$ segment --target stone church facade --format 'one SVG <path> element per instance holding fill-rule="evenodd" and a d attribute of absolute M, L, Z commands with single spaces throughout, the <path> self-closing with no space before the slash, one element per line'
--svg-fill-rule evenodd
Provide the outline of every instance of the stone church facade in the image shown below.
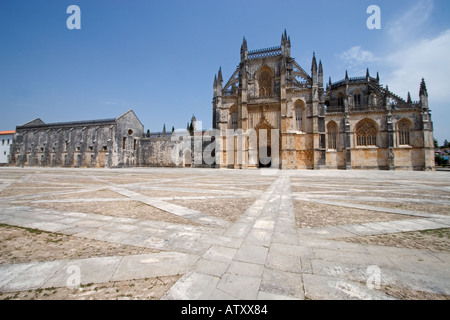
<path fill-rule="evenodd" d="M 269 167 L 279 169 L 350 169 L 413 170 L 435 170 L 433 130 L 425 81 L 420 82 L 419 101 L 412 102 L 409 92 L 406 100 L 391 92 L 388 87 L 380 86 L 379 76 L 373 77 L 367 72 L 365 77 L 350 78 L 346 73 L 344 80 L 332 83 L 330 78 L 324 89 L 323 68 L 313 52 L 310 74 L 291 57 L 291 41 L 285 31 L 281 38 L 281 46 L 249 51 L 245 37 L 241 46 L 240 63 L 225 84 L 221 68 L 214 80 L 212 129 L 204 131 L 198 128 L 194 132 L 156 133 L 145 135 L 143 125 L 132 110 L 116 118 L 99 120 L 67 122 L 46 124 L 39 118 L 17 127 L 11 151 L 10 164 L 18 166 L 86 167 L 203 167 L 247 169 Z"/>
<path fill-rule="evenodd" d="M 241 46 L 241 61 L 230 79 L 224 84 L 221 68 L 214 80 L 213 113 L 213 127 L 218 131 L 216 159 L 217 166 L 224 168 L 249 168 L 268 167 L 286 169 L 335 169 L 434 170 L 434 152 L 433 129 L 428 103 L 427 89 L 423 78 L 419 90 L 420 101 L 412 102 L 409 92 L 406 101 L 379 83 L 379 76 L 371 77 L 368 70 L 365 77 L 349 78 L 347 74 L 343 80 L 333 83 L 329 80 L 325 89 L 322 64 L 313 54 L 310 75 L 290 55 L 291 42 L 285 31 L 281 39 L 281 46 L 249 51 L 245 37 Z"/>

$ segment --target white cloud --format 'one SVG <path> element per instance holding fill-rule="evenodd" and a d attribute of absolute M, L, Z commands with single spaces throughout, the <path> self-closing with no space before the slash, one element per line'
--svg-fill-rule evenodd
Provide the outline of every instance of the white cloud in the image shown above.
<path fill-rule="evenodd" d="M 348 64 L 351 66 L 362 65 L 363 65 L 370 62 L 376 61 L 377 59 L 373 53 L 367 50 L 363 50 L 360 46 L 354 46 L 338 55 L 339 58 L 343 60 Z"/>
<path fill-rule="evenodd" d="M 417 37 L 425 23 L 427 22 L 432 12 L 433 8 L 433 0 L 420 0 L 416 4 L 406 11 L 400 16 L 386 25 L 386 30 L 391 39 L 398 42 L 404 42 Z"/>
<path fill-rule="evenodd" d="M 444 139 L 450 138 L 450 130 L 448 124 L 450 117 L 450 110 L 448 106 L 450 99 L 450 83 L 449 79 L 450 71 L 450 63 L 449 59 L 450 45 L 450 29 L 436 36 L 420 40 L 407 47 L 401 48 L 386 56 L 384 63 L 389 69 L 383 72 L 381 79 L 384 84 L 388 84 L 391 91 L 405 98 L 408 91 L 411 91 L 412 100 L 418 100 L 419 88 L 422 77 L 425 79 L 429 96 L 429 106 L 432 112 L 432 120 L 434 124 L 434 135 L 441 144 Z"/>
<path fill-rule="evenodd" d="M 411 91 L 413 98 L 418 96 L 419 86 L 422 77 L 425 78 L 427 85 L 430 101 L 437 103 L 447 103 L 450 99 L 450 87 L 449 83 L 450 65 L 449 57 L 450 47 L 450 29 L 443 32 L 434 38 L 424 39 L 406 48 L 401 49 L 387 56 L 385 60 L 392 71 L 384 75 L 383 79 L 390 89 L 402 96 L 405 96 L 407 91 Z M 411 90 L 417 89 L 417 93 Z"/>

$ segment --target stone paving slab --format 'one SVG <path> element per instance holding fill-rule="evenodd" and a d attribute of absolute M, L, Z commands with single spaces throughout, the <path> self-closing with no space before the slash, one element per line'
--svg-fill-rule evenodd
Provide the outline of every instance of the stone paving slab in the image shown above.
<path fill-rule="evenodd" d="M 392 300 L 393 298 L 374 289 L 370 289 L 363 285 L 352 281 L 312 274 L 304 274 L 303 277 L 304 292 L 310 299 L 317 300 Z"/>
<path fill-rule="evenodd" d="M 255 300 L 257 297 L 261 281 L 261 278 L 252 277 L 226 273 L 221 278 L 217 284 L 217 289 L 236 299 L 247 300 Z"/>
<path fill-rule="evenodd" d="M 198 256 L 189 255 L 176 252 L 161 252 L 148 254 L 124 256 L 118 256 L 65 260 L 2 265 L 0 267 L 0 292 L 7 292 L 22 291 L 41 288 L 60 287 L 71 285 L 70 279 L 75 275 L 75 272 L 79 272 L 79 284 L 96 283 L 115 281 L 150 278 L 159 276 L 163 276 L 183 274 L 189 271 L 199 258 Z M 71 269 L 74 267 L 78 269 Z"/>
<path fill-rule="evenodd" d="M 164 300 L 206 300 L 210 299 L 215 290 L 220 279 L 219 277 L 204 274 L 196 272 L 188 272 L 177 281 L 171 288 L 162 298 Z"/>
<path fill-rule="evenodd" d="M 227 226 L 229 223 L 225 220 L 210 216 L 204 214 L 198 211 L 190 209 L 184 207 L 159 200 L 143 195 L 127 189 L 116 187 L 112 187 L 111 190 L 118 193 L 126 196 L 132 199 L 132 200 L 136 200 L 162 210 L 181 217 L 201 224 L 215 226 Z"/>
<path fill-rule="evenodd" d="M 67 260 L 63 260 L 59 261 L 52 261 L 33 263 L 26 264 L 26 268 L 24 268 L 21 272 L 17 272 L 13 266 L 11 270 L 15 276 L 7 283 L 0 288 L 0 292 L 7 292 L 22 291 L 36 289 L 40 288 L 53 276 L 64 266 L 67 265 Z M 19 270 L 22 269 L 22 266 L 18 265 Z"/>
<path fill-rule="evenodd" d="M 298 273 L 294 273 L 266 268 L 262 277 L 261 290 L 268 293 L 279 295 L 286 296 L 298 299 L 304 299 L 305 295 L 304 295 L 302 275 Z"/>
<path fill-rule="evenodd" d="M 197 226 L 128 218 L 122 218 L 79 212 L 66 212 L 14 205 L 14 201 L 38 198 L 52 193 L 46 192 L 6 198 L 0 206 L 0 222 L 25 227 L 35 227 L 43 230 L 117 243 L 162 250 L 154 254 L 53 261 L 0 266 L 0 290 L 25 290 L 42 287 L 66 285 L 69 265 L 80 267 L 82 282 L 114 281 L 163 275 L 183 275 L 165 295 L 165 299 L 392 299 L 379 290 L 370 288 L 364 283 L 368 276 L 367 267 L 379 267 L 381 283 L 441 294 L 450 294 L 450 253 L 352 243 L 341 241 L 348 237 L 395 233 L 407 231 L 446 228 L 450 227 L 450 216 L 414 211 L 339 202 L 337 187 L 348 178 L 356 180 L 364 176 L 364 181 L 351 186 L 355 191 L 351 199 L 361 201 L 356 192 L 380 182 L 379 192 L 395 191 L 400 194 L 411 186 L 412 177 L 421 177 L 421 173 L 347 172 L 338 171 L 312 172 L 283 171 L 272 177 L 265 191 L 246 192 L 246 179 L 269 178 L 256 172 L 227 170 L 169 170 L 164 168 L 149 172 L 184 174 L 177 181 L 185 183 L 197 175 L 202 175 L 209 180 L 216 179 L 218 185 L 223 177 L 242 182 L 242 186 L 220 190 L 209 189 L 211 194 L 231 196 L 258 196 L 255 202 L 233 223 L 165 201 L 174 197 L 153 198 L 140 194 L 139 190 L 172 190 L 163 185 L 175 180 L 167 179 L 150 187 L 147 182 L 130 183 L 118 185 L 98 179 L 96 187 L 80 185 L 80 190 L 56 192 L 52 194 L 74 194 L 107 187 L 126 196 L 126 201 L 137 200 L 202 224 Z M 358 223 L 314 228 L 297 228 L 293 200 L 297 199 L 343 207 L 355 208 L 413 216 L 406 220 Z M 292 193 L 291 186 L 327 188 L 328 192 L 306 193 Z M 442 186 L 420 185 L 415 189 L 450 191 Z M 202 184 L 199 179 L 194 185 L 200 193 Z M 432 203 L 431 199 L 423 200 L 416 203 Z M 112 171 L 121 175 L 128 170 Z M 192 188 L 181 188 L 185 191 L 193 193 Z M 180 199 L 192 199 L 179 195 L 175 196 Z M 447 180 L 439 176 L 440 184 Z M 209 199 L 205 195 L 193 198 Z M 333 185 L 328 184 L 329 179 L 334 180 Z M 438 203 L 446 204 L 447 200 Z"/>
<path fill-rule="evenodd" d="M 175 252 L 162 252 L 160 253 L 148 254 L 142 255 L 124 256 L 114 273 L 111 279 L 112 281 L 129 280 L 131 275 L 135 278 L 139 279 L 146 278 L 150 278 L 159 276 L 183 274 L 187 272 L 195 263 L 198 259 L 198 256 L 191 255 Z"/>

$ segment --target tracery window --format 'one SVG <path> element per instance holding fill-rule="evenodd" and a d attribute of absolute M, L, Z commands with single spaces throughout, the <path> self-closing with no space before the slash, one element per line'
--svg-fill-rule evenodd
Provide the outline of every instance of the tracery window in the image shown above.
<path fill-rule="evenodd" d="M 231 115 L 232 125 L 232 129 L 236 130 L 238 126 L 237 119 L 237 112 L 235 111 L 233 111 Z"/>
<path fill-rule="evenodd" d="M 228 122 L 228 129 L 232 129 L 234 130 L 238 129 L 238 110 L 235 104 L 229 109 Z"/>
<path fill-rule="evenodd" d="M 354 97 L 354 105 L 357 106 L 361 106 L 361 94 L 357 93 L 359 94 L 355 94 Z"/>
<path fill-rule="evenodd" d="M 327 148 L 332 150 L 336 150 L 337 148 L 337 134 L 338 130 L 337 125 L 334 121 L 331 121 L 327 126 Z"/>
<path fill-rule="evenodd" d="M 299 100 L 295 105 L 295 111 L 296 129 L 298 131 L 305 131 L 304 128 L 304 123 L 303 119 L 304 115 L 304 111 L 305 109 L 303 103 L 302 104 Z"/>
<path fill-rule="evenodd" d="M 410 145 L 410 128 L 409 124 L 407 120 L 401 120 L 398 124 L 398 131 L 399 145 Z"/>
<path fill-rule="evenodd" d="M 357 124 L 355 132 L 356 132 L 356 140 L 357 146 L 376 146 L 376 142 L 377 130 L 375 123 L 372 121 L 367 119 L 361 121 Z"/>
<path fill-rule="evenodd" d="M 272 91 L 272 79 L 271 75 L 269 71 L 264 70 L 260 73 L 258 81 L 259 87 L 259 96 L 262 97 L 266 97 L 271 95 Z"/>

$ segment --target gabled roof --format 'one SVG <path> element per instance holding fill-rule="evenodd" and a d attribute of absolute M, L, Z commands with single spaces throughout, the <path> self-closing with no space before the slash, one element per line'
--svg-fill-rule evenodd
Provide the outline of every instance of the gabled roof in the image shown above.
<path fill-rule="evenodd" d="M 118 120 L 131 112 L 138 121 L 142 124 L 133 111 L 131 109 L 120 116 L 116 118 L 102 119 L 95 120 L 77 121 L 62 122 L 50 123 L 45 123 L 39 118 L 38 118 L 16 128 L 17 129 L 41 129 L 45 128 L 66 127 L 94 126 L 97 125 L 115 124 Z"/>
<path fill-rule="evenodd" d="M 143 126 L 142 122 L 141 122 L 132 109 L 129 110 L 120 116 L 115 119 L 116 121 L 130 113 L 137 119 L 142 126 Z"/>
<path fill-rule="evenodd" d="M 46 124 L 39 118 L 37 118 L 33 120 L 26 123 L 21 126 L 21 127 L 25 127 L 38 125 L 42 125 Z"/>
<path fill-rule="evenodd" d="M 0 135 L 11 135 L 15 134 L 15 130 L 11 130 L 7 131 L 0 131 Z"/>

